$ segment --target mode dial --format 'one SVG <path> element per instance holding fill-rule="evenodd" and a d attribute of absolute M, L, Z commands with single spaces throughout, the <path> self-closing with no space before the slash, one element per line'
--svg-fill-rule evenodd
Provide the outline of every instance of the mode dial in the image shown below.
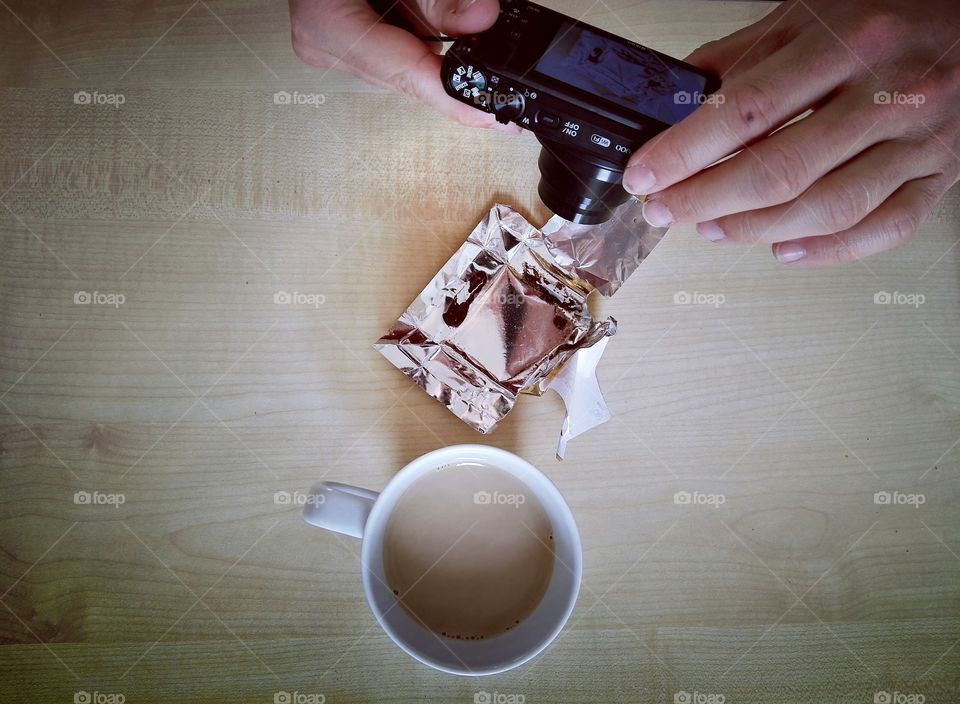
<path fill-rule="evenodd" d="M 475 96 L 486 88 L 487 81 L 482 72 L 472 66 L 461 65 L 454 70 L 450 78 L 450 85 L 455 91 L 460 92 L 466 97 Z"/>

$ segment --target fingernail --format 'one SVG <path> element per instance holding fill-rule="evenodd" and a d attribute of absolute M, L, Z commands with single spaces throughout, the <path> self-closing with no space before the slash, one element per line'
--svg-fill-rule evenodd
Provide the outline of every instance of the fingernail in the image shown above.
<path fill-rule="evenodd" d="M 643 203 L 642 213 L 645 220 L 651 225 L 655 227 L 667 227 L 674 222 L 672 214 L 667 207 L 660 200 L 648 200 Z"/>
<path fill-rule="evenodd" d="M 654 188 L 656 182 L 656 178 L 652 171 L 642 164 L 636 164 L 627 168 L 624 176 L 623 183 L 626 190 L 633 194 L 646 194 Z"/>
<path fill-rule="evenodd" d="M 715 242 L 722 240 L 725 236 L 721 228 L 713 221 L 707 221 L 698 224 L 696 229 L 699 235 L 708 241 Z"/>
<path fill-rule="evenodd" d="M 462 13 L 466 10 L 477 1 L 475 0 L 458 0 L 455 11 L 457 13 Z"/>
<path fill-rule="evenodd" d="M 803 258 L 806 254 L 805 248 L 800 244 L 793 242 L 780 243 L 776 248 L 775 253 L 776 258 L 782 263 L 787 263 L 794 262 Z"/>

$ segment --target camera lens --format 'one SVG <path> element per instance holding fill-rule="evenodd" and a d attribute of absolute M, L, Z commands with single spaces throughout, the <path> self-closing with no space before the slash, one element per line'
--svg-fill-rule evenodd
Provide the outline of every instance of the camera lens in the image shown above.
<path fill-rule="evenodd" d="M 541 175 L 538 192 L 543 203 L 553 212 L 563 218 L 574 223 L 595 224 L 609 220 L 614 209 L 628 199 L 629 195 L 622 187 L 623 166 L 599 158 L 591 154 L 539 138 L 541 150 L 538 162 Z"/>

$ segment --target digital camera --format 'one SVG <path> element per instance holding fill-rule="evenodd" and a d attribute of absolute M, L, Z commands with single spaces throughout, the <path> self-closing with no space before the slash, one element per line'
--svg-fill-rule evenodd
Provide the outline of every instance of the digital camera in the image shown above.
<path fill-rule="evenodd" d="M 494 26 L 484 32 L 459 38 L 446 53 L 442 64 L 442 80 L 447 93 L 462 102 L 494 115 L 499 122 L 512 122 L 535 133 L 541 144 L 539 195 L 549 210 L 572 222 L 592 224 L 609 220 L 612 210 L 629 198 L 620 181 L 630 154 L 648 140 L 690 114 L 721 84 L 718 78 L 703 70 L 526 0 L 501 0 L 500 14 Z"/>

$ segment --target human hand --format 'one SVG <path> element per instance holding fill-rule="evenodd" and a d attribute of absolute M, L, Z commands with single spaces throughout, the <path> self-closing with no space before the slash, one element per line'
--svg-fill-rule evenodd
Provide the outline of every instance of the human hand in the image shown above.
<path fill-rule="evenodd" d="M 441 58 L 431 50 L 431 46 L 406 30 L 386 23 L 365 0 L 289 0 L 293 50 L 304 63 L 321 68 L 345 71 L 369 83 L 390 89 L 424 102 L 463 124 L 478 127 L 497 127 L 505 131 L 519 132 L 519 127 L 498 125 L 493 116 L 452 99 L 445 92 L 440 79 Z M 420 36 L 456 35 L 480 32 L 493 25 L 499 13 L 499 0 L 401 0 L 395 7 Z"/>
<path fill-rule="evenodd" d="M 643 212 L 650 224 L 696 223 L 701 237 L 719 243 L 770 243 L 778 261 L 798 265 L 824 265 L 852 261 L 902 244 L 960 176 L 960 5 L 954 0 L 876 0 L 798 0 L 785 3 L 755 24 L 698 49 L 686 60 L 721 75 L 723 87 L 687 118 L 655 138 L 631 156 L 623 181 L 627 191 L 650 195 Z M 787 127 L 779 128 L 810 108 L 814 112 Z M 709 166 L 740 149 L 740 153 L 714 166 Z"/>

